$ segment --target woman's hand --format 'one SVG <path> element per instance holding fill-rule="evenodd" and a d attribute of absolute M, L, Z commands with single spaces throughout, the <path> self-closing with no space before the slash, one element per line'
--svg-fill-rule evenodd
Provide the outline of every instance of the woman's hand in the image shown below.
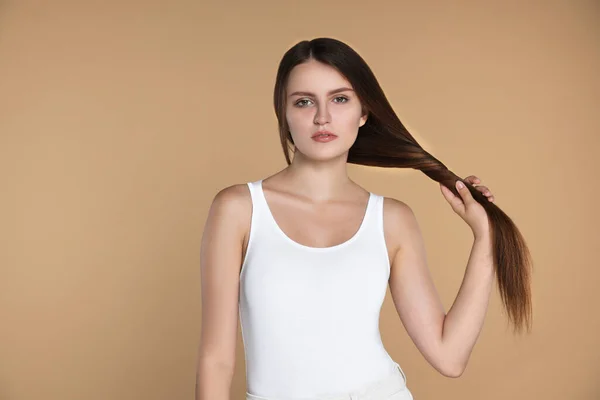
<path fill-rule="evenodd" d="M 449 203 L 454 211 L 470 226 L 475 236 L 485 235 L 489 233 L 489 222 L 487 214 L 482 205 L 477 202 L 472 196 L 469 190 L 465 186 L 461 187 L 457 185 L 456 187 L 460 197 L 456 196 L 447 188 L 444 185 L 440 184 L 441 191 L 445 198 Z M 487 197 L 488 201 L 493 202 L 494 198 L 491 192 L 487 187 L 482 185 L 480 179 L 472 175 L 463 180 L 473 186 Z M 459 180 L 455 183 L 461 183 Z"/>

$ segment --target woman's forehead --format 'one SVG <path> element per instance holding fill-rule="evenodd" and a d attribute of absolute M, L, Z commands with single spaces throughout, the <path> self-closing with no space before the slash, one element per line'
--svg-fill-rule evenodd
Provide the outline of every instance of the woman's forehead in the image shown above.
<path fill-rule="evenodd" d="M 319 62 L 313 61 L 295 66 L 292 70 L 288 79 L 287 88 L 290 93 L 297 90 L 315 92 L 321 92 L 325 93 L 331 90 L 345 86 L 350 88 L 352 87 L 345 77 L 341 73 L 331 66 Z"/>

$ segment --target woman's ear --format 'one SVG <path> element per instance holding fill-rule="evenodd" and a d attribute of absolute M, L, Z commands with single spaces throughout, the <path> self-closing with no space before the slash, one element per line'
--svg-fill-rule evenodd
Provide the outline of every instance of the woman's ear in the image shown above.
<path fill-rule="evenodd" d="M 359 127 L 362 127 L 366 122 L 368 118 L 368 114 L 369 113 L 365 114 L 360 118 L 359 125 Z"/>

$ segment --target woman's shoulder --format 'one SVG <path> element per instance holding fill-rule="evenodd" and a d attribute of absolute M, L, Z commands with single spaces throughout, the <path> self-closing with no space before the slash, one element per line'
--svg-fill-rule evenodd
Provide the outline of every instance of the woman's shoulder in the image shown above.
<path fill-rule="evenodd" d="M 383 198 L 383 212 L 384 228 L 387 241 L 395 245 L 400 245 L 407 234 L 411 234 L 418 226 L 415 214 L 413 210 L 405 201 L 391 197 L 382 196 Z"/>
<path fill-rule="evenodd" d="M 378 195 L 383 199 L 384 208 L 384 212 L 395 215 L 397 218 L 403 214 L 408 213 L 412 213 L 412 209 L 407 203 L 402 200 L 392 197 L 382 195 Z"/>
<path fill-rule="evenodd" d="M 247 213 L 251 212 L 252 206 L 252 197 L 249 185 L 253 185 L 260 181 L 263 181 L 270 177 L 263 178 L 257 178 L 250 181 L 236 183 L 220 188 L 213 198 L 213 203 L 231 209 L 231 211 L 247 212 Z"/>
<path fill-rule="evenodd" d="M 221 205 L 226 205 L 230 207 L 234 207 L 242 205 L 250 198 L 250 194 L 249 189 L 247 183 L 237 183 L 222 188 L 218 190 L 213 199 L 213 202 L 219 203 Z"/>
<path fill-rule="evenodd" d="M 416 219 L 413 209 L 404 201 L 393 197 L 381 196 L 383 199 L 383 209 L 384 217 L 386 221 L 392 224 L 404 223 L 411 222 L 410 220 Z"/>
<path fill-rule="evenodd" d="M 252 210 L 252 204 L 250 190 L 247 183 L 237 183 L 219 189 L 217 193 L 213 197 L 209 212 L 218 214 L 225 217 L 229 220 L 239 222 L 244 221 L 246 217 L 250 218 Z"/>

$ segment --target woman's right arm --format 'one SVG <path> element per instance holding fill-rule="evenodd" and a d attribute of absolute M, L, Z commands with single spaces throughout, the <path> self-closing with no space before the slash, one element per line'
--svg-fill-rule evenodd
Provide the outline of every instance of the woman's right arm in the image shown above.
<path fill-rule="evenodd" d="M 241 268 L 243 245 L 251 217 L 252 205 L 249 190 L 246 184 L 238 184 L 223 189 L 215 196 L 209 210 L 202 237 L 200 253 L 201 277 L 201 301 L 202 305 L 201 332 L 198 357 L 195 400 L 229 400 L 235 364 L 235 355 L 238 324 L 239 274 Z"/>

